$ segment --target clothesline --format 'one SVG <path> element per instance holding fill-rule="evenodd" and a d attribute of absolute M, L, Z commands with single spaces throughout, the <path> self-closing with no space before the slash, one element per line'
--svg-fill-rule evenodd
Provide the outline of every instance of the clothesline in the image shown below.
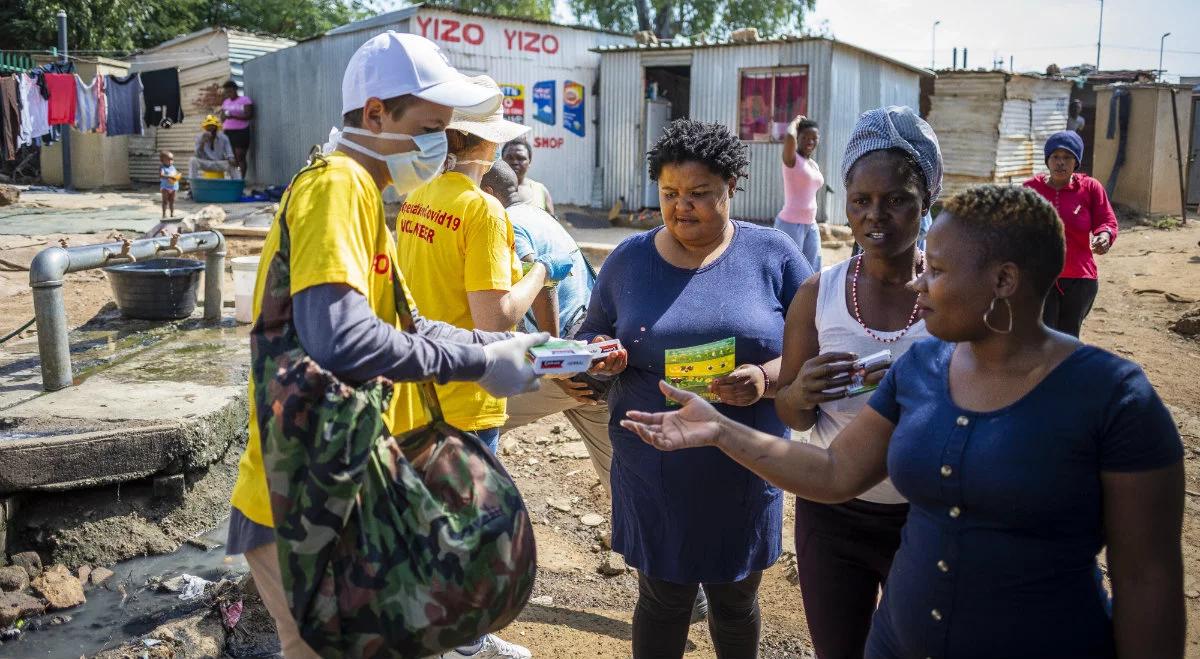
<path fill-rule="evenodd" d="M 0 84 L 11 91 L 0 95 L 0 116 L 20 119 L 0 122 L 0 157 L 12 159 L 19 148 L 28 144 L 43 145 L 58 139 L 59 126 L 71 126 L 82 132 L 94 132 L 111 136 L 144 134 L 144 125 L 168 127 L 184 120 L 178 70 L 174 67 L 134 73 L 127 76 L 97 74 L 86 84 L 70 64 L 52 63 L 0 79 Z"/>

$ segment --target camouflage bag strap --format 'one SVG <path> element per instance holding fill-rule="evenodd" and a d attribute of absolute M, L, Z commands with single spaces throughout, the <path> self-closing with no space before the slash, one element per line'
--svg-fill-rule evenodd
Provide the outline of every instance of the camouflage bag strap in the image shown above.
<path fill-rule="evenodd" d="M 398 269 L 393 264 L 392 275 L 395 303 L 401 327 L 405 332 L 416 334 L 417 330 L 414 319 L 414 315 L 398 273 Z M 431 424 L 436 425 L 442 423 L 444 419 L 437 393 L 432 380 L 425 380 L 419 384 L 419 391 L 424 405 L 431 419 Z"/>

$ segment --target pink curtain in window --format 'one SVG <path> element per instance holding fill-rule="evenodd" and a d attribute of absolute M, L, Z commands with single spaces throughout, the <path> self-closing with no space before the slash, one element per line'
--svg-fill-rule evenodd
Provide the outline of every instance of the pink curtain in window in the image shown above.
<path fill-rule="evenodd" d="M 764 139 L 769 130 L 771 115 L 772 77 L 770 73 L 743 73 L 740 82 L 739 107 L 739 138 L 745 140 Z"/>
<path fill-rule="evenodd" d="M 807 73 L 796 72 L 777 75 L 774 79 L 775 87 L 773 118 L 775 122 L 789 123 L 795 116 L 802 114 L 807 115 Z"/>

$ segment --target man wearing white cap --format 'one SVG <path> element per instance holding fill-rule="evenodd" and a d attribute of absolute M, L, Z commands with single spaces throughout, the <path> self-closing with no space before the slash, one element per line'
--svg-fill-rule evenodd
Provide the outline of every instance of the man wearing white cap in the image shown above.
<path fill-rule="evenodd" d="M 567 276 L 573 264 L 569 257 L 546 255 L 522 276 L 522 264 L 515 256 L 513 227 L 502 204 L 479 187 L 480 179 L 492 166 L 498 146 L 526 132 L 530 128 L 503 119 L 499 107 L 492 112 L 475 116 L 456 110 L 447 131 L 450 152 L 444 173 L 407 196 L 396 221 L 399 269 L 406 274 L 416 303 L 428 317 L 463 328 L 493 331 L 510 331 L 522 318 L 545 285 Z M 492 396 L 473 382 L 452 382 L 437 388 L 444 413 L 450 425 L 477 433 L 494 450 L 505 416 L 505 399 Z M 472 79 L 481 89 L 500 90 L 496 83 L 485 75 Z"/>
<path fill-rule="evenodd" d="M 362 382 L 382 375 L 398 383 L 384 421 L 397 434 L 417 426 L 422 408 L 414 381 L 475 381 L 494 396 L 507 396 L 536 388 L 536 377 L 524 358 L 527 349 L 548 337 L 467 331 L 418 317 L 416 334 L 399 331 L 392 277 L 396 250 L 384 220 L 381 190 L 391 184 L 403 195 L 438 174 L 446 154 L 446 127 L 456 107 L 485 113 L 500 105 L 500 94 L 473 84 L 448 64 L 433 43 L 419 36 L 389 32 L 372 38 L 352 56 L 343 80 L 343 130 L 331 136 L 336 146 L 296 176 L 281 203 L 290 238 L 290 271 L 293 321 L 302 346 L 313 360 L 345 381 Z M 261 453 L 256 410 L 252 403 L 249 439 L 234 490 L 227 553 L 244 554 L 262 599 L 276 621 L 284 656 L 288 659 L 317 657 L 301 638 L 287 605 L 281 580 L 268 490 Z M 267 267 L 281 245 L 281 218 L 277 217 L 264 245 L 254 304 L 255 317 L 259 315 Z"/>

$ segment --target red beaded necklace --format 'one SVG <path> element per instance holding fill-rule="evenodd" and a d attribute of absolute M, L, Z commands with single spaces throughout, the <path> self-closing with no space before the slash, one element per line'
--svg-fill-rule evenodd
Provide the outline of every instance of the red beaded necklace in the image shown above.
<path fill-rule="evenodd" d="M 885 338 L 878 335 L 864 323 L 860 310 L 857 294 L 857 287 L 860 274 L 863 255 L 861 253 L 856 260 L 852 280 L 852 301 L 855 319 L 867 334 L 873 339 L 882 343 L 894 343 L 907 334 L 916 321 L 919 310 L 919 306 L 916 300 L 906 326 L 893 337 Z M 917 275 L 923 271 L 923 253 L 917 252 Z"/>

